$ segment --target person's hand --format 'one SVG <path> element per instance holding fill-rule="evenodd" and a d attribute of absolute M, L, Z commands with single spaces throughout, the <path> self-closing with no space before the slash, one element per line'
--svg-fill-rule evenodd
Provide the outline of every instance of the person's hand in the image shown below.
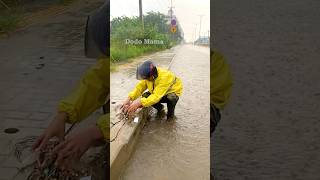
<path fill-rule="evenodd" d="M 136 100 L 128 107 L 127 112 L 130 116 L 131 115 L 139 108 L 142 107 L 141 101 L 139 99 L 137 100 Z"/>
<path fill-rule="evenodd" d="M 128 107 L 130 106 L 131 102 L 131 101 L 130 97 L 127 97 L 122 104 L 120 109 L 125 112 L 126 112 Z"/>
<path fill-rule="evenodd" d="M 57 158 L 55 162 L 55 166 L 56 166 L 63 169 L 69 167 L 71 162 L 75 162 L 79 160 L 80 160 L 81 156 L 92 146 L 96 145 L 97 144 L 103 140 L 103 135 L 101 131 L 98 127 L 94 126 L 93 126 L 79 133 L 66 138 L 66 140 L 62 142 L 57 146 L 55 148 L 53 152 L 57 154 Z"/>
<path fill-rule="evenodd" d="M 63 140 L 65 131 L 65 123 L 67 119 L 68 115 L 64 112 L 59 112 L 54 119 L 55 120 L 52 120 L 48 127 L 44 132 L 37 140 L 35 143 L 32 148 L 34 151 L 38 151 L 44 148 L 48 142 L 52 137 L 57 137 L 61 141 Z"/>

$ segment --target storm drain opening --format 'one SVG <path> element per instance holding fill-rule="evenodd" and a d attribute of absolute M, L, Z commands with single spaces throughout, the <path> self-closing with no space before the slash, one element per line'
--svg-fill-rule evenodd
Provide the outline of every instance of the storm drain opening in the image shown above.
<path fill-rule="evenodd" d="M 20 129 L 15 128 L 8 128 L 4 130 L 5 133 L 10 134 L 14 134 L 20 131 L 18 130 Z"/>

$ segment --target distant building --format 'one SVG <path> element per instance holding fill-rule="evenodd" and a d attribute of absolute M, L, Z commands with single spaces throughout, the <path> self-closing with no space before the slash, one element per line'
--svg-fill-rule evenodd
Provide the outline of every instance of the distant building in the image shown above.
<path fill-rule="evenodd" d="M 208 36 L 203 36 L 199 37 L 195 42 L 194 40 L 194 45 L 198 45 L 209 46 L 210 44 L 210 37 Z"/>

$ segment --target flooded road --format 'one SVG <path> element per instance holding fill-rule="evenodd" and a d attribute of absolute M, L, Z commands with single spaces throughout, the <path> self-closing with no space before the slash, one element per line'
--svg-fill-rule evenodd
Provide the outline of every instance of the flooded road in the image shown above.
<path fill-rule="evenodd" d="M 244 0 L 240 3 L 236 0 L 216 0 L 212 10 L 214 25 L 212 31 L 214 35 L 214 47 L 224 54 L 231 67 L 234 83 L 230 101 L 224 110 L 219 124 L 212 139 L 213 168 L 216 179 L 221 180 L 233 179 L 240 180 L 320 180 L 320 129 L 320 103 L 320 85 L 319 81 L 320 73 L 320 41 L 314 41 L 320 38 L 320 10 L 320 1 L 314 0 L 301 1 L 297 0 L 287 1 L 259 1 Z"/>
<path fill-rule="evenodd" d="M 209 179 L 210 158 L 209 147 L 209 85 L 209 48 L 199 47 L 188 45 L 184 45 L 174 50 L 175 56 L 170 66 L 170 70 L 174 72 L 183 82 L 184 88 L 183 93 L 176 107 L 176 114 L 177 118 L 175 121 L 167 122 L 163 119 L 151 119 L 145 126 L 139 139 L 134 152 L 121 178 L 125 180 L 139 180 L 143 179 L 154 180 L 173 180 L 182 179 L 186 180 L 203 179 Z M 131 89 L 121 89 L 122 84 L 129 83 L 133 87 L 137 80 L 132 81 L 133 74 L 129 73 L 124 74 L 124 72 L 129 72 L 120 69 L 119 72 L 111 74 L 111 99 L 124 95 L 123 100 Z M 155 61 L 161 66 L 168 67 L 168 60 L 161 61 Z M 124 78 L 124 76 L 130 77 L 130 80 Z M 115 89 L 119 88 L 118 93 Z"/>

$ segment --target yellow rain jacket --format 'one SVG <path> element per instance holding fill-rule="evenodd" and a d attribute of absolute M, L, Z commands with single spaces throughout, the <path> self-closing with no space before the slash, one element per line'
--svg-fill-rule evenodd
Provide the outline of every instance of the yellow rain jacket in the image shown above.
<path fill-rule="evenodd" d="M 68 115 L 68 123 L 79 122 L 84 119 L 97 109 L 103 106 L 109 93 L 109 76 L 110 78 L 109 69 L 109 59 L 99 59 L 99 61 L 85 73 L 84 77 L 81 80 L 78 85 L 70 95 L 66 97 L 59 103 L 58 108 L 58 112 L 66 112 Z M 105 140 L 108 140 L 110 131 L 109 129 L 110 123 L 109 114 L 105 114 L 98 119 L 97 124 L 104 136 Z"/>
<path fill-rule="evenodd" d="M 151 81 L 145 80 L 141 80 L 136 86 L 129 94 L 130 100 L 134 100 L 141 96 L 143 92 L 147 89 L 151 94 L 150 96 L 146 98 L 142 97 L 141 102 L 142 106 L 147 107 L 151 106 L 159 102 L 163 96 L 164 96 L 170 93 L 174 93 L 178 96 L 182 95 L 183 84 L 182 86 L 182 81 L 171 72 L 168 70 L 161 68 L 157 67 L 158 75 L 158 76 L 155 80 Z"/>
<path fill-rule="evenodd" d="M 211 52 L 210 75 L 210 99 L 211 103 L 215 105 L 218 109 L 223 109 L 223 108 L 227 102 L 230 96 L 232 87 L 232 79 L 229 67 L 226 63 L 224 57 L 219 52 L 215 51 L 213 52 L 215 53 Z"/>

